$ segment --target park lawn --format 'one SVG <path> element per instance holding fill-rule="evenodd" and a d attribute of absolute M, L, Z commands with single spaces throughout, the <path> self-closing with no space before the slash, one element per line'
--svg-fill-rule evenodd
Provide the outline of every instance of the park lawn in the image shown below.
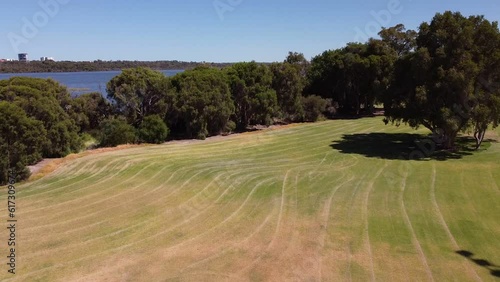
<path fill-rule="evenodd" d="M 49 175 L 36 181 L 18 185 L 17 275 L 10 275 L 5 268 L 0 278 L 15 281 L 222 281 L 304 280 L 308 281 L 375 280 L 383 281 L 424 280 L 446 281 L 495 280 L 500 262 L 500 206 L 498 202 L 500 194 L 500 144 L 490 139 L 479 152 L 465 152 L 461 156 L 408 160 L 412 152 L 419 151 L 412 141 L 426 137 L 427 131 L 384 125 L 380 117 L 355 120 L 337 120 L 291 126 L 200 141 L 179 141 L 157 146 L 138 147 L 89 155 L 69 161 Z M 5 223 L 7 211 L 5 206 L 0 209 L 0 219 Z M 500 140 L 500 129 L 490 132 L 492 139 Z M 7 239 L 7 231 L 3 229 L 1 237 Z M 2 257 L 8 250 L 4 245 Z"/>

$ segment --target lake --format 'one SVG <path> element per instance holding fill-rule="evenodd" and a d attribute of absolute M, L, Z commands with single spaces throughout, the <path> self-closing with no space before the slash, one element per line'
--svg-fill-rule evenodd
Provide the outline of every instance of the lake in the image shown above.
<path fill-rule="evenodd" d="M 0 80 L 8 79 L 12 77 L 18 76 L 38 78 L 42 78 L 44 79 L 51 78 L 68 87 L 68 89 L 73 96 L 78 96 L 82 94 L 93 92 L 98 92 L 105 96 L 106 96 L 106 85 L 110 80 L 121 73 L 121 71 L 100 71 L 98 72 L 81 72 L 59 73 L 32 73 L 4 74 L 0 74 Z M 161 72 L 167 76 L 173 76 L 178 73 L 183 72 L 183 70 L 165 70 Z"/>

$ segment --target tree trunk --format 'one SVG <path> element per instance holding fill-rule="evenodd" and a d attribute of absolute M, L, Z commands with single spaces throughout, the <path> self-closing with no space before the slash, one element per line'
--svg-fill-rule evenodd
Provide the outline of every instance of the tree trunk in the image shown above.
<path fill-rule="evenodd" d="M 484 139 L 486 131 L 487 130 L 476 130 L 474 134 L 474 137 L 476 141 L 476 146 L 475 150 L 478 150 L 480 147 Z"/>
<path fill-rule="evenodd" d="M 458 132 L 449 132 L 445 133 L 445 139 L 443 145 L 444 145 L 444 149 L 449 150 L 455 150 L 455 143 Z"/>

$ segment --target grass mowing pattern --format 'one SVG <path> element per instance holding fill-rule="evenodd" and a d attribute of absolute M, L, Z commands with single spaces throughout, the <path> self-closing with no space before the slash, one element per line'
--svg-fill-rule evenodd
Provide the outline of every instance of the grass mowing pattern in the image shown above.
<path fill-rule="evenodd" d="M 434 280 L 493 281 L 500 262 L 500 204 L 500 143 L 492 142 L 487 150 L 450 160 L 406 161 L 396 157 L 414 132 L 406 127 L 384 126 L 380 118 L 358 120 L 332 121 L 201 141 L 177 142 L 164 145 L 113 151 L 74 160 L 45 178 L 18 187 L 18 274 L 12 277 L 2 270 L 0 278 L 23 281 L 158 281 L 242 280 L 247 281 L 280 280 L 334 281 L 347 280 Z M 343 143 L 343 136 L 364 136 L 369 133 L 381 133 L 359 143 L 356 138 Z M 5 222 L 6 208 L 1 207 L 1 220 Z M 491 136 L 498 138 L 498 131 Z"/>

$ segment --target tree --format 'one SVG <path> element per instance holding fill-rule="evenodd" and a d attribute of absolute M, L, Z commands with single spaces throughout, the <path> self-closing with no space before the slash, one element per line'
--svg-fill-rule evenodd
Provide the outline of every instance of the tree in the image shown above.
<path fill-rule="evenodd" d="M 284 63 L 275 63 L 270 66 L 270 69 L 273 75 L 272 86 L 276 93 L 279 108 L 284 118 L 291 121 L 301 121 L 304 116 L 301 100 L 306 81 L 306 74 L 309 64 L 302 54 L 290 52 Z"/>
<path fill-rule="evenodd" d="M 304 119 L 309 122 L 315 122 L 319 120 L 323 115 L 323 112 L 325 112 L 328 105 L 328 101 L 320 97 L 315 95 L 310 95 L 312 96 L 302 97 L 302 102 L 305 114 Z"/>
<path fill-rule="evenodd" d="M 125 120 L 117 118 L 111 118 L 113 119 L 108 119 L 102 122 L 100 126 L 101 131 L 100 142 L 100 147 L 115 147 L 119 145 L 126 144 L 132 144 L 136 142 L 136 131 L 134 127 L 128 124 Z"/>
<path fill-rule="evenodd" d="M 119 75 L 112 79 L 107 85 L 108 98 L 113 101 L 119 114 L 124 115 L 130 124 L 138 127 L 146 116 L 156 114 L 163 116 L 168 112 L 171 96 L 169 80 L 162 73 L 145 68 L 139 67 L 138 68 L 126 69 Z"/>
<path fill-rule="evenodd" d="M 477 85 L 474 97 L 471 99 L 469 107 L 469 113 L 470 121 L 469 128 L 471 128 L 476 142 L 476 150 L 479 149 L 485 137 L 486 132 L 491 124 L 492 128 L 497 128 L 500 123 L 500 88 L 499 83 L 485 80 L 487 79 L 481 78 Z M 499 75 L 495 73 L 494 77 L 498 80 Z M 493 72 L 489 74 L 493 76 Z"/>
<path fill-rule="evenodd" d="M 176 92 L 175 114 L 169 120 L 169 126 L 172 130 L 189 138 L 205 139 L 207 136 L 220 134 L 229 126 L 230 118 L 234 113 L 234 106 L 227 82 L 227 77 L 225 73 L 218 69 L 203 66 L 179 74 L 172 78 L 172 84 Z"/>
<path fill-rule="evenodd" d="M 381 41 L 371 40 L 366 44 L 354 43 L 350 43 L 345 47 L 341 49 L 327 51 L 317 57 L 313 58 L 310 71 L 308 75 L 308 85 L 305 91 L 307 95 L 318 95 L 326 99 L 330 99 L 337 104 L 341 113 L 352 115 L 359 115 L 363 110 L 371 114 L 375 102 L 379 99 L 381 94 L 387 87 L 387 83 L 388 79 L 383 80 L 392 70 L 391 56 L 388 48 Z"/>
<path fill-rule="evenodd" d="M 78 151 L 82 146 L 82 142 L 78 134 L 79 129 L 75 122 L 70 116 L 72 109 L 71 105 L 72 103 L 71 98 L 66 88 L 53 80 L 47 80 L 35 78 L 19 77 L 15 77 L 1 82 L 0 87 L 0 100 L 7 101 L 16 105 L 24 111 L 28 117 L 41 121 L 47 133 L 47 137 L 44 143 L 42 153 L 43 157 L 63 157 L 72 152 Z"/>
<path fill-rule="evenodd" d="M 300 72 L 300 76 L 305 79 L 310 66 L 310 62 L 306 59 L 303 53 L 293 52 L 289 52 L 288 56 L 287 57 L 284 62 L 295 66 L 299 68 Z"/>
<path fill-rule="evenodd" d="M 239 129 L 245 129 L 251 124 L 270 124 L 271 120 L 277 115 L 277 99 L 276 92 L 272 87 L 272 83 L 273 77 L 271 72 L 267 66 L 253 62 L 248 63 L 238 63 L 227 69 L 232 98 L 233 98 L 235 107 L 235 121 Z"/>
<path fill-rule="evenodd" d="M 25 167 L 42 159 L 42 149 L 43 145 L 46 141 L 46 132 L 41 122 L 27 116 L 25 112 L 17 105 L 4 101 L 0 101 L 0 147 L 2 154 L 2 159 L 0 162 L 0 185 L 4 185 L 8 180 L 8 172 L 10 168 L 18 178 L 15 180 L 23 180 L 30 176 L 29 170 Z"/>
<path fill-rule="evenodd" d="M 399 24 L 395 26 L 390 28 L 384 28 L 378 33 L 384 43 L 387 43 L 396 53 L 398 57 L 406 55 L 410 53 L 414 50 L 416 46 L 416 42 L 417 32 L 413 30 L 407 30 L 403 24 Z"/>
<path fill-rule="evenodd" d="M 72 105 L 72 110 L 71 115 L 72 117 L 80 128 L 80 132 L 89 132 L 98 129 L 101 122 L 111 116 L 113 111 L 110 103 L 99 93 L 87 93 L 89 94 L 84 94 L 74 99 Z"/>
<path fill-rule="evenodd" d="M 418 33 L 416 51 L 400 58 L 396 64 L 395 74 L 391 86 L 384 99 L 386 119 L 386 123 L 407 123 L 413 127 L 424 126 L 431 130 L 442 147 L 448 149 L 453 149 L 458 133 L 474 127 L 479 146 L 488 124 L 498 125 L 499 116 L 499 86 L 492 83 L 498 81 L 499 77 L 500 56 L 499 54 L 500 44 L 498 24 L 489 22 L 483 16 L 472 16 L 467 18 L 458 13 L 446 12 L 442 14 L 437 14 L 430 23 L 423 23 Z M 481 81 L 486 81 L 491 87 L 487 91 Z"/>
<path fill-rule="evenodd" d="M 152 144 L 160 144 L 166 141 L 169 132 L 168 128 L 161 118 L 157 114 L 152 116 L 148 116 L 144 119 L 142 124 L 140 126 L 138 131 L 138 135 L 139 141 Z"/>
<path fill-rule="evenodd" d="M 311 62 L 311 66 L 307 75 L 307 84 L 305 90 L 304 88 L 305 95 L 318 95 L 324 98 L 329 98 L 339 103 L 339 97 L 337 97 L 337 90 L 341 83 L 340 79 L 341 75 L 340 70 L 343 66 L 343 55 L 341 49 L 336 50 L 328 50 L 313 58 Z"/>

